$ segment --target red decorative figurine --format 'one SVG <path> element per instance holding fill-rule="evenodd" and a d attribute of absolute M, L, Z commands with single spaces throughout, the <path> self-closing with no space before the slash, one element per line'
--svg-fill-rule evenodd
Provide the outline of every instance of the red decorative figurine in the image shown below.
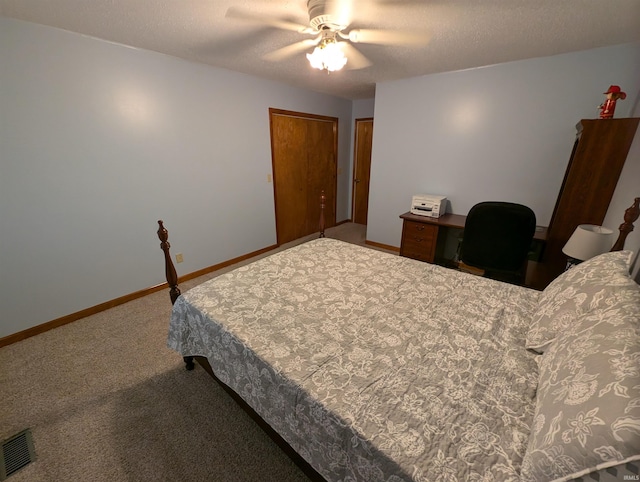
<path fill-rule="evenodd" d="M 608 90 L 608 91 L 604 93 L 607 97 L 607 100 L 602 104 L 598 107 L 601 110 L 599 118 L 603 119 L 608 119 L 613 118 L 616 102 L 619 99 L 624 100 L 626 97 L 626 93 L 621 91 L 620 87 L 616 85 L 611 85 Z"/>

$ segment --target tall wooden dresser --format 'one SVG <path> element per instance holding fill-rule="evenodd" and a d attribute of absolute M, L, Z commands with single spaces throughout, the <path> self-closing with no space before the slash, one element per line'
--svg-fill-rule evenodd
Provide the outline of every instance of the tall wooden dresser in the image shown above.
<path fill-rule="evenodd" d="M 544 261 L 549 267 L 554 276 L 562 272 L 566 264 L 566 255 L 562 254 L 562 249 L 578 225 L 583 224 L 601 225 L 605 216 L 640 120 L 639 118 L 621 118 L 617 119 L 604 119 L 582 120 L 577 124 L 577 136 L 548 230 L 547 243 L 544 254 Z"/>

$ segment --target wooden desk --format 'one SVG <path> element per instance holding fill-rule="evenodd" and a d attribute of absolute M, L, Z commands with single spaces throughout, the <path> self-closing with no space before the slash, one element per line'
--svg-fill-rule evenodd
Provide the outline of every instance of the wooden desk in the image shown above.
<path fill-rule="evenodd" d="M 441 228 L 452 228 L 463 229 L 466 221 L 466 215 L 450 214 L 445 214 L 438 218 L 415 215 L 409 212 L 399 215 L 403 220 L 403 228 L 400 251 L 400 255 L 432 263 L 435 263 L 439 237 L 441 243 L 443 238 Z M 542 243 L 546 242 L 547 236 L 547 227 L 537 226 L 534 235 L 534 240 Z"/>
<path fill-rule="evenodd" d="M 466 216 L 453 214 L 445 214 L 438 218 L 415 215 L 409 212 L 400 215 L 403 220 L 403 227 L 400 251 L 399 255 L 431 263 L 435 263 L 436 249 L 438 245 L 438 238 L 441 233 L 440 228 L 463 228 L 466 220 Z"/>

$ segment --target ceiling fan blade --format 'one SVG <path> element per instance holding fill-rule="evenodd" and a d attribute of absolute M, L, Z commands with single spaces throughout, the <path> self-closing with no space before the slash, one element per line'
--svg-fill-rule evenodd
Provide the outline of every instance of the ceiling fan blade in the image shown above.
<path fill-rule="evenodd" d="M 425 1 L 423 0 L 375 0 L 375 3 L 378 5 L 397 7 L 416 5 L 424 5 Z"/>
<path fill-rule="evenodd" d="M 364 56 L 361 52 L 348 42 L 341 42 L 347 61 L 345 68 L 351 70 L 356 70 L 365 68 L 371 66 L 372 62 Z"/>
<path fill-rule="evenodd" d="M 339 25 L 343 26 L 347 26 L 351 24 L 353 20 L 354 12 L 354 0 L 334 0 L 332 4 L 333 6 L 332 12 L 333 21 Z"/>
<path fill-rule="evenodd" d="M 318 33 L 316 30 L 312 29 L 308 26 L 280 18 L 270 16 L 263 14 L 252 12 L 234 7 L 230 7 L 227 11 L 225 15 L 226 18 L 231 18 L 254 23 L 271 26 L 280 29 L 293 31 L 301 33 Z"/>
<path fill-rule="evenodd" d="M 365 43 L 389 45 L 426 45 L 430 39 L 430 35 L 425 32 L 409 31 L 375 30 L 367 29 L 353 29 L 346 35 L 349 40 L 355 43 Z"/>
<path fill-rule="evenodd" d="M 284 47 L 277 50 L 271 52 L 263 56 L 263 59 L 270 61 L 280 61 L 285 59 L 313 46 L 317 45 L 321 37 L 314 39 L 306 39 Z"/>

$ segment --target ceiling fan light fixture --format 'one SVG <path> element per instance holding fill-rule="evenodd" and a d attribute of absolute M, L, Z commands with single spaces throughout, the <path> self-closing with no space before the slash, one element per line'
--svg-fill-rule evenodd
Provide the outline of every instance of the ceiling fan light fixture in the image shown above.
<path fill-rule="evenodd" d="M 308 0 L 307 5 L 311 29 L 321 30 L 328 27 L 335 31 L 344 29 L 348 24 L 348 15 L 350 10 L 345 8 L 344 2 L 338 2 L 334 0 Z"/>
<path fill-rule="evenodd" d="M 321 70 L 326 70 L 330 72 L 336 71 L 341 69 L 347 64 L 347 59 L 343 52 L 341 43 L 334 40 L 336 39 L 323 39 L 319 45 L 314 50 L 311 54 L 307 54 L 307 57 L 312 67 Z"/>

